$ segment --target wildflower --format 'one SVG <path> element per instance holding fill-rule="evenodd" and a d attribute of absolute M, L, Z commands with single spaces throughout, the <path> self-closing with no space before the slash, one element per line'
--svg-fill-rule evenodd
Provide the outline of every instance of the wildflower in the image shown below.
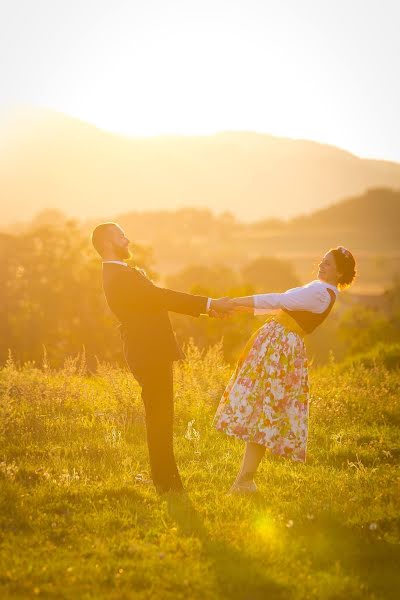
<path fill-rule="evenodd" d="M 112 446 L 118 445 L 121 441 L 121 437 L 122 437 L 121 431 L 119 431 L 112 427 L 111 431 L 107 432 L 105 435 L 105 442 Z"/>
<path fill-rule="evenodd" d="M 9 464 L 8 464 L 4 461 L 3 460 L 0 464 L 0 471 L 5 477 L 11 481 L 14 481 L 19 470 L 18 466 L 13 462 Z"/>
<path fill-rule="evenodd" d="M 286 527 L 289 528 L 293 527 L 294 522 L 292 521 L 294 520 L 289 519 L 286 524 Z"/>
<path fill-rule="evenodd" d="M 194 441 L 194 442 L 198 441 L 200 437 L 200 433 L 193 427 L 195 420 L 192 420 L 188 422 L 188 423 L 186 432 L 184 436 L 188 441 Z"/>
<path fill-rule="evenodd" d="M 196 421 L 192 420 L 188 422 L 187 429 L 184 436 L 186 440 L 190 442 L 193 446 L 195 453 L 196 454 L 200 454 L 199 446 L 200 442 L 200 432 L 193 427 L 193 423 Z"/>

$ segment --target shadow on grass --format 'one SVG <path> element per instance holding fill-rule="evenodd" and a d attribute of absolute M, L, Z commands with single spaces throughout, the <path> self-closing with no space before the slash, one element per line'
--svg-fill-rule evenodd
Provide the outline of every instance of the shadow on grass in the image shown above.
<path fill-rule="evenodd" d="M 350 577 L 354 584 L 360 582 L 360 598 L 363 594 L 387 600 L 397 600 L 400 587 L 400 545 L 387 542 L 381 537 L 386 527 L 384 523 L 380 524 L 377 530 L 369 530 L 369 523 L 362 528 L 344 526 L 334 517 L 329 515 L 317 521 L 298 526 L 291 541 L 291 552 L 297 547 L 305 549 L 305 554 L 316 577 L 335 572 L 335 565 L 340 565 L 340 570 Z M 167 499 L 168 513 L 179 526 L 183 535 L 197 537 L 201 542 L 204 555 L 214 570 L 218 587 L 222 598 L 253 600 L 269 598 L 274 599 L 286 599 L 292 596 L 295 588 L 279 584 L 270 578 L 262 556 L 259 561 L 219 539 L 214 539 L 205 526 L 199 513 L 187 496 L 174 496 Z M 255 509 L 265 508 L 265 502 L 262 497 L 256 496 L 252 500 Z M 331 589 L 332 597 L 339 598 L 345 597 Z M 390 523 L 390 529 L 400 524 Z"/>
<path fill-rule="evenodd" d="M 171 495 L 166 498 L 168 512 L 170 516 L 179 526 L 181 533 L 189 537 L 195 536 L 201 541 L 204 558 L 210 563 L 214 573 L 221 598 L 248 600 L 264 600 L 268 597 L 272 600 L 283 600 L 289 597 L 287 588 L 271 579 L 266 572 L 265 567 L 251 557 L 220 539 L 214 539 L 206 528 L 200 515 L 187 495 Z"/>
<path fill-rule="evenodd" d="M 337 519 L 328 516 L 323 519 L 298 529 L 298 542 L 306 548 L 307 555 L 315 572 L 327 571 L 332 569 L 332 565 L 339 564 L 348 575 L 355 577 L 362 583 L 363 589 L 378 598 L 397 600 L 400 587 L 400 545 L 389 543 L 381 538 L 383 532 L 379 529 L 371 531 L 368 523 L 362 528 L 350 527 L 340 524 Z"/>

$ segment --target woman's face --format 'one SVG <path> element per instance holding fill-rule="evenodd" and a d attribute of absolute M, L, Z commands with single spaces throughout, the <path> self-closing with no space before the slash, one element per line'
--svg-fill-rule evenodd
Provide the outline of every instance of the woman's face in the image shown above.
<path fill-rule="evenodd" d="M 318 279 L 336 286 L 341 276 L 341 273 L 338 273 L 335 260 L 333 254 L 329 251 L 322 259 L 319 265 L 318 275 Z"/>

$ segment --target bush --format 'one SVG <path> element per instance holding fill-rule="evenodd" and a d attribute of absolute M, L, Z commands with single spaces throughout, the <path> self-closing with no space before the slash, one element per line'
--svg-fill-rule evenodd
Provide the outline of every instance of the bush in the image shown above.
<path fill-rule="evenodd" d="M 367 368 L 371 368 L 375 366 L 383 366 L 387 369 L 392 370 L 400 368 L 400 343 L 387 344 L 380 342 L 371 349 L 363 353 L 358 353 L 344 360 L 341 367 L 345 369 L 350 366 L 352 367 L 361 365 Z"/>

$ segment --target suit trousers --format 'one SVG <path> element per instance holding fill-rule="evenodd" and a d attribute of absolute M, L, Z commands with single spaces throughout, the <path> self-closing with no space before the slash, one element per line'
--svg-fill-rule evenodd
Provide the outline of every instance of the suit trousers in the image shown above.
<path fill-rule="evenodd" d="M 174 415 L 173 394 L 173 362 L 165 363 L 138 368 L 131 366 L 131 371 L 141 387 L 145 413 L 147 441 L 150 465 L 153 482 L 158 492 L 162 493 L 170 490 L 179 491 L 183 489 L 181 479 L 176 464 L 173 447 L 173 419 Z"/>

